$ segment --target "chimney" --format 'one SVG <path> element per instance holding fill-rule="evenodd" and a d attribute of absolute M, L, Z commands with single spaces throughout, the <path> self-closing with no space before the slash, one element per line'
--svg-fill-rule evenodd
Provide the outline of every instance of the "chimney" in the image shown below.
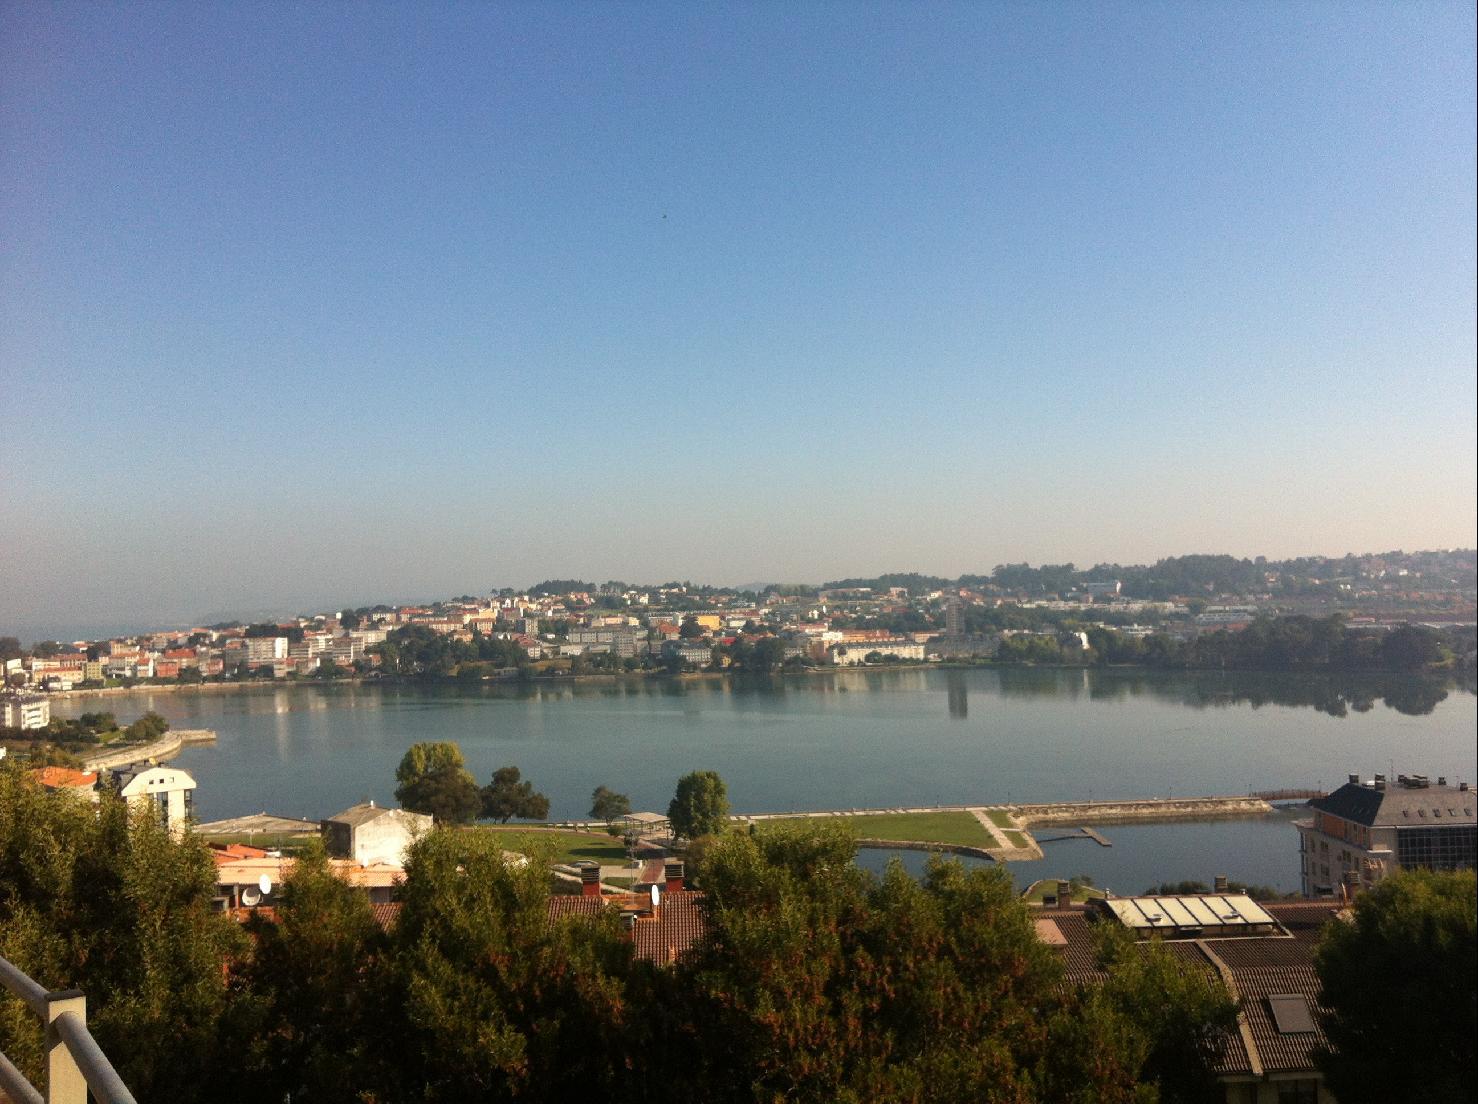
<path fill-rule="evenodd" d="M 1461 781 L 1458 785 L 1458 789 L 1462 792 L 1467 792 L 1469 789 L 1469 783 L 1465 781 Z"/>
<path fill-rule="evenodd" d="M 1348 783 L 1358 785 L 1360 782 L 1360 774 L 1352 773 L 1348 775 Z"/>
<path fill-rule="evenodd" d="M 1439 776 L 1437 780 L 1437 785 L 1441 787 L 1446 787 L 1447 783 L 1445 776 Z"/>
<path fill-rule="evenodd" d="M 588 861 L 577 864 L 580 871 L 581 891 L 583 896 L 597 897 L 601 896 L 600 877 L 600 868 L 598 864 Z"/>
<path fill-rule="evenodd" d="M 1214 877 L 1214 892 L 1218 894 L 1224 894 L 1229 892 L 1229 882 L 1228 875 L 1224 874 L 1216 874 Z"/>
<path fill-rule="evenodd" d="M 1386 778 L 1384 774 L 1378 773 L 1374 777 L 1374 789 L 1377 791 L 1384 791 L 1386 788 Z"/>
<path fill-rule="evenodd" d="M 1342 876 L 1341 895 L 1347 901 L 1352 901 L 1357 895 L 1360 889 L 1360 877 L 1358 872 L 1354 870 L 1346 870 Z"/>
<path fill-rule="evenodd" d="M 670 860 L 665 863 L 664 872 L 666 892 L 670 893 L 684 890 L 685 872 L 684 863 L 680 860 Z"/>
<path fill-rule="evenodd" d="M 1065 907 L 1072 904 L 1073 894 L 1071 881 L 1057 880 L 1057 890 L 1058 906 Z"/>

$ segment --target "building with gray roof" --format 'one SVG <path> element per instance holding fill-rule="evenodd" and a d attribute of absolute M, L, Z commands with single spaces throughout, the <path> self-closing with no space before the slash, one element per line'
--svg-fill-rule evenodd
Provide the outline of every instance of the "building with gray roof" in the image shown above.
<path fill-rule="evenodd" d="M 1478 848 L 1478 819 L 1475 815 L 1475 793 L 1466 781 L 1451 786 L 1440 776 L 1434 784 L 1424 775 L 1398 775 L 1393 783 L 1379 773 L 1368 783 L 1355 774 L 1336 791 L 1310 802 L 1312 817 L 1295 823 L 1299 831 L 1302 892 L 1309 897 L 1345 895 L 1372 886 L 1396 870 L 1415 867 L 1440 870 L 1473 869 Z"/>

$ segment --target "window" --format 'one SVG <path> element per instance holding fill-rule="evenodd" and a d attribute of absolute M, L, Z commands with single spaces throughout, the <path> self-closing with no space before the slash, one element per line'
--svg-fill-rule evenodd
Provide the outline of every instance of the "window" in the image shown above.
<path fill-rule="evenodd" d="M 1441 870 L 1472 868 L 1478 858 L 1478 826 L 1444 826 L 1400 829 L 1397 834 L 1397 859 L 1402 867 L 1423 867 Z"/>
<path fill-rule="evenodd" d="M 1278 1104 L 1318 1104 L 1318 1080 L 1309 1080 L 1286 1081 L 1278 1083 Z"/>

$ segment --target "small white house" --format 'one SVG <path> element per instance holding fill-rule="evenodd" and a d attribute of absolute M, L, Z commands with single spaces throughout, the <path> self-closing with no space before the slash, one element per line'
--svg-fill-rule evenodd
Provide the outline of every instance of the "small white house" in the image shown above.
<path fill-rule="evenodd" d="M 187 772 L 177 767 L 139 763 L 113 770 L 110 783 L 116 791 L 131 807 L 146 806 L 155 810 L 161 823 L 177 836 L 184 830 L 193 809 L 193 791 L 197 786 L 195 779 Z"/>
<path fill-rule="evenodd" d="M 350 859 L 366 867 L 378 863 L 403 866 L 406 852 L 417 837 L 431 830 L 434 819 L 430 816 L 398 808 L 380 807 L 371 801 L 350 808 L 321 822 L 326 849 L 331 857 Z"/>

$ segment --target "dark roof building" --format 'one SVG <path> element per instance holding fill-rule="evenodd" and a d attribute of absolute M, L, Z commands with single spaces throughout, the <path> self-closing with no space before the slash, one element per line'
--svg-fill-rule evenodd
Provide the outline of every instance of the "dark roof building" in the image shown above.
<path fill-rule="evenodd" d="M 1314 950 L 1323 927 L 1337 916 L 1343 906 L 1332 902 L 1301 902 L 1292 904 L 1264 903 L 1257 910 L 1273 922 L 1244 928 L 1226 927 L 1196 935 L 1190 929 L 1149 931 L 1143 924 L 1128 924 L 1143 940 L 1157 939 L 1186 967 L 1220 979 L 1240 1004 L 1237 1028 L 1222 1039 L 1216 1067 L 1228 1104 L 1333 1104 L 1314 1062 L 1314 1054 L 1327 1040 L 1318 1023 L 1319 984 L 1313 965 Z M 1140 898 L 1039 911 L 1038 936 L 1060 953 L 1070 983 L 1093 984 L 1105 977 L 1096 960 L 1093 924 L 1122 922 L 1121 914 L 1166 912 L 1166 898 Z M 1135 901 L 1131 911 L 1109 907 Z M 1220 897 L 1201 897 L 1215 909 Z"/>
<path fill-rule="evenodd" d="M 1352 774 L 1346 784 L 1324 797 L 1311 800 L 1312 817 L 1297 823 L 1300 839 L 1303 894 L 1310 897 L 1335 896 L 1371 886 L 1400 868 L 1415 867 L 1444 870 L 1473 868 L 1478 850 L 1478 819 L 1475 815 L 1475 794 L 1466 781 L 1452 787 L 1440 776 L 1434 785 L 1425 775 L 1398 775 L 1393 784 L 1379 773 L 1369 783 Z"/>

